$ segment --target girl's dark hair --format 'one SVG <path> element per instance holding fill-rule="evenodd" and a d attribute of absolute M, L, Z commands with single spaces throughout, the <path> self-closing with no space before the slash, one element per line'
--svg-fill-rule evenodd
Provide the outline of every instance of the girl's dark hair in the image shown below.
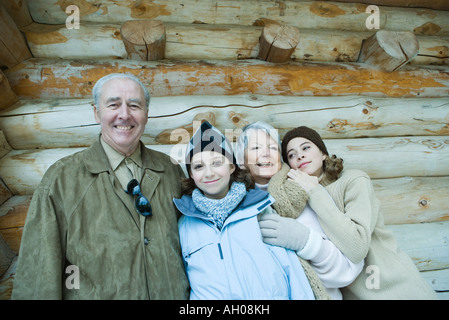
<path fill-rule="evenodd" d="M 235 170 L 231 175 L 229 185 L 232 185 L 233 182 L 244 182 L 247 191 L 255 187 L 254 180 L 247 169 L 242 169 L 235 165 Z M 186 194 L 187 195 L 191 195 L 195 188 L 197 187 L 193 179 L 189 177 L 190 178 L 185 178 L 181 179 L 181 191 L 182 195 Z"/>

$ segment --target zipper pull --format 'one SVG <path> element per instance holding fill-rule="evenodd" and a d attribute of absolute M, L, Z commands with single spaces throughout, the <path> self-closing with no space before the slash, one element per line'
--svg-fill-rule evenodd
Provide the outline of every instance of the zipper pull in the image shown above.
<path fill-rule="evenodd" d="M 222 244 L 218 243 L 218 247 L 221 260 L 223 260 L 223 255 L 221 245 Z"/>

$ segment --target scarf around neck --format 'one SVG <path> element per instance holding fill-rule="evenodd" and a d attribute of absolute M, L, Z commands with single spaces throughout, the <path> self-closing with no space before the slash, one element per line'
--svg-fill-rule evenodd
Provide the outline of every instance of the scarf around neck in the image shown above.
<path fill-rule="evenodd" d="M 283 163 L 280 171 L 277 172 L 270 180 L 268 187 L 268 191 L 274 198 L 276 200 L 273 207 L 278 214 L 283 217 L 289 217 L 294 219 L 298 218 L 306 206 L 308 199 L 308 195 L 303 188 L 293 181 L 288 180 L 288 172 L 290 171 L 290 167 L 285 163 Z"/>
<path fill-rule="evenodd" d="M 226 219 L 234 210 L 243 199 L 247 193 L 245 184 L 242 182 L 233 182 L 229 191 L 225 197 L 221 199 L 213 199 L 207 198 L 197 187 L 192 193 L 192 199 L 195 206 L 202 214 L 213 219 L 213 223 L 221 230 Z"/>

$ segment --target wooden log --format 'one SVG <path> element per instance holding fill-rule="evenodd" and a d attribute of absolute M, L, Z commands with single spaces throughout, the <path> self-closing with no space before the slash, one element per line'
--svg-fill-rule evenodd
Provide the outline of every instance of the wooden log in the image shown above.
<path fill-rule="evenodd" d="M 400 248 L 410 256 L 420 271 L 445 269 L 449 268 L 449 242 L 447 241 L 449 234 L 449 221 L 442 222 L 418 224 L 389 225 L 387 228 L 392 231 L 397 241 Z"/>
<path fill-rule="evenodd" d="M 419 65 L 449 65 L 449 38 L 442 38 L 436 41 L 435 37 L 429 36 L 415 36 L 418 40 L 419 46 L 419 50 L 418 54 L 415 58 L 410 61 L 410 64 Z"/>
<path fill-rule="evenodd" d="M 421 272 L 421 274 L 425 279 L 431 283 L 432 287 L 437 293 L 447 291 L 445 292 L 449 293 L 449 268 L 445 268 L 445 269 L 436 270 Z"/>
<path fill-rule="evenodd" d="M 12 197 L 2 205 L 0 207 L 0 234 L 4 241 L 15 254 L 18 254 L 20 246 L 23 229 L 31 199 L 31 196 L 15 196 Z"/>
<path fill-rule="evenodd" d="M 77 61 L 29 59 L 5 73 L 9 80 L 13 89 L 21 99 L 78 98 L 90 97 L 93 85 L 100 77 L 113 72 L 128 72 L 137 76 L 148 86 L 151 96 L 198 95 L 231 95 L 247 93 L 273 95 L 304 95 L 317 96 L 368 95 L 380 97 L 447 97 L 449 92 L 449 69 L 441 66 L 430 66 L 423 68 L 407 66 L 397 72 L 392 73 L 375 70 L 362 65 L 337 63 L 304 63 L 290 62 L 286 64 L 270 64 L 257 60 L 225 61 L 197 61 L 177 62 L 169 61 L 145 62 L 128 60 L 120 61 L 115 60 L 95 61 L 86 60 L 81 62 Z"/>
<path fill-rule="evenodd" d="M 11 151 L 11 147 L 8 143 L 2 130 L 0 130 L 0 158 L 4 156 L 10 151 Z"/>
<path fill-rule="evenodd" d="M 85 22 L 121 23 L 126 20 L 139 19 L 156 19 L 164 22 L 222 24 L 252 25 L 255 21 L 262 17 L 273 20 L 286 25 L 296 26 L 300 29 L 322 29 L 356 31 L 366 31 L 365 21 L 368 17 L 366 10 L 368 4 L 352 3 L 337 3 L 317 1 L 287 1 L 277 2 L 269 0 L 248 0 L 244 1 L 234 0 L 206 0 L 198 2 L 188 2 L 181 0 L 162 0 L 131 2 L 120 2 L 112 0 L 96 0 L 87 2 L 79 2 L 80 14 Z M 449 35 L 449 12 L 445 11 L 390 7 L 380 7 L 380 26 L 381 30 L 402 31 L 411 31 L 424 25 L 429 22 L 438 27 L 431 30 L 436 35 Z M 32 16 L 35 22 L 50 24 L 63 24 L 66 19 L 65 9 L 68 4 L 73 4 L 66 1 L 42 0 L 38 1 L 29 1 L 28 5 Z"/>
<path fill-rule="evenodd" d="M 330 154 L 335 154 L 345 160 L 345 168 L 351 168 L 360 169 L 366 172 L 373 178 L 385 178 L 407 176 L 444 176 L 449 175 L 449 167 L 445 164 L 449 159 L 449 139 L 446 135 L 439 137 L 406 137 L 384 138 L 346 139 L 331 140 L 327 140 L 328 149 Z"/>
<path fill-rule="evenodd" d="M 0 279 L 0 300 L 9 300 L 11 297 L 14 281 L 17 265 L 18 257 L 16 256 L 10 266 L 8 270 L 3 275 Z"/>
<path fill-rule="evenodd" d="M 22 61 L 31 57 L 31 54 L 28 48 L 24 38 L 17 27 L 13 19 L 9 15 L 5 8 L 0 4 L 0 67 L 3 69 L 12 67 L 16 65 Z"/>
<path fill-rule="evenodd" d="M 11 151 L 11 147 L 10 146 L 7 142 L 4 135 L 2 130 L 0 130 L 0 158 L 4 157 L 5 155 Z M 0 178 L 0 205 L 13 196 L 11 192 Z"/>
<path fill-rule="evenodd" d="M 166 27 L 167 38 L 166 51 L 166 59 L 179 60 L 213 60 L 218 59 L 222 60 L 249 59 L 256 58 L 258 50 L 258 39 L 263 28 L 259 26 L 225 25 L 192 24 L 170 23 L 163 23 Z"/>
<path fill-rule="evenodd" d="M 299 29 L 292 26 L 286 26 L 275 23 L 271 23 L 264 26 L 262 33 L 259 40 L 259 48 L 258 59 L 264 60 L 269 62 L 278 63 L 289 61 L 291 56 L 299 42 Z"/>
<path fill-rule="evenodd" d="M 449 177 L 405 177 L 386 179 L 373 179 L 373 184 L 376 195 L 379 200 L 384 218 L 385 224 L 405 224 L 431 222 L 449 220 L 449 208 L 447 205 L 447 194 L 449 194 Z"/>
<path fill-rule="evenodd" d="M 437 296 L 438 300 L 449 300 L 449 291 L 447 290 L 443 291 L 441 291 L 437 292 Z"/>
<path fill-rule="evenodd" d="M 0 70 L 0 110 L 5 109 L 9 107 L 18 101 L 18 98 L 15 93 L 11 88 L 10 84 L 7 78 L 4 73 Z"/>
<path fill-rule="evenodd" d="M 435 0 L 431 1 L 425 0 L 357 0 L 358 3 L 363 3 L 372 5 L 391 6 L 397 7 L 427 8 L 437 10 L 449 10 L 449 3 L 445 0 Z M 352 3 L 355 0 L 331 0 L 337 2 L 348 2 Z"/>
<path fill-rule="evenodd" d="M 85 147 L 91 145 L 98 136 L 100 129 L 94 118 L 93 104 L 93 100 L 81 99 L 71 99 L 67 100 L 34 102 L 21 100 L 13 109 L 4 112 L 4 117 L 0 118 L 0 127 L 4 130 L 7 140 L 17 149 L 50 148 L 60 147 L 64 148 L 71 147 Z"/>
<path fill-rule="evenodd" d="M 213 121 L 215 126 L 224 132 L 228 130 L 236 130 L 250 123 L 260 120 L 267 121 L 279 130 L 282 137 L 288 130 L 305 123 L 318 131 L 323 138 L 339 139 L 346 138 L 399 136 L 428 136 L 449 135 L 449 99 L 410 98 L 406 99 L 359 97 L 355 96 L 338 97 L 271 96 L 246 94 L 227 96 L 185 96 L 153 97 L 150 102 L 149 125 L 146 126 L 142 140 L 146 144 L 177 144 L 179 139 L 170 139 L 174 130 L 185 129 L 190 132 L 194 121 L 207 117 L 208 121 Z M 51 100 L 22 100 L 13 107 L 0 113 L 0 125 L 10 145 L 15 149 L 56 148 L 89 146 L 95 141 L 100 129 L 93 116 L 92 99 L 53 99 Z"/>
<path fill-rule="evenodd" d="M 44 174 L 51 165 L 59 159 L 84 149 L 85 148 L 63 148 L 59 149 L 31 150 L 12 151 L 0 160 L 0 175 L 6 185 L 13 194 L 18 195 L 32 195 L 37 186 L 41 180 Z M 24 171 L 21 175 L 20 170 Z"/>
<path fill-rule="evenodd" d="M 7 201 L 7 200 L 13 196 L 13 195 L 9 189 L 6 186 L 3 181 L 0 180 L 0 205 L 1 205 Z"/>
<path fill-rule="evenodd" d="M 23 27 L 32 23 L 33 21 L 29 12 L 27 2 L 20 0 L 2 0 L 2 5 L 6 10 L 10 16 L 14 21 L 17 27 L 19 28 Z"/>
<path fill-rule="evenodd" d="M 165 59 L 165 50 L 166 34 L 163 22 L 158 20 L 135 20 L 137 21 L 129 20 L 124 23 L 120 29 L 121 37 L 125 46 L 128 59 L 147 61 L 153 61 Z"/>
<path fill-rule="evenodd" d="M 78 29 L 67 29 L 65 24 L 59 25 L 46 25 L 33 23 L 20 29 L 25 35 L 27 42 L 34 57 L 46 57 L 53 56 L 63 59 L 83 59 L 87 58 L 98 59 L 113 58 L 111 59 L 126 58 L 126 51 L 120 35 L 120 25 L 116 24 L 104 24 L 100 25 L 85 23 L 82 24 L 82 28 Z"/>
<path fill-rule="evenodd" d="M 83 23 L 82 31 L 69 30 L 63 25 L 52 26 L 52 30 L 46 25 L 35 23 L 22 29 L 34 56 L 40 58 L 89 59 L 121 58 L 126 59 L 128 55 L 120 33 L 120 24 L 103 24 Z M 198 24 L 163 23 L 166 31 L 166 39 L 165 58 L 177 60 L 186 59 L 230 59 L 255 58 L 257 53 L 254 48 L 258 43 L 261 27 L 243 26 L 213 26 Z M 129 21 L 130 24 L 142 21 Z"/>
<path fill-rule="evenodd" d="M 7 201 L 0 206 L 0 230 L 14 228 L 23 227 L 25 223 L 26 217 L 31 200 L 32 196 L 31 195 L 23 196 L 16 196 L 18 195 L 12 197 Z"/>
<path fill-rule="evenodd" d="M 262 26 L 256 26 L 187 24 L 171 23 L 164 23 L 167 39 L 166 43 L 165 58 L 175 60 L 185 60 L 218 59 L 227 60 L 256 58 L 258 53 L 259 39 Z M 51 26 L 34 23 L 21 30 L 25 33 L 31 51 L 36 58 L 88 59 L 127 58 L 127 54 L 119 33 L 120 25 L 116 24 L 100 24 L 84 23 L 82 32 L 67 29 L 64 25 Z M 300 44 L 293 52 L 291 58 L 296 61 L 356 62 L 362 45 L 363 40 L 371 36 L 373 32 L 358 32 L 335 30 L 319 30 L 305 29 L 301 31 Z M 418 56 L 411 60 L 410 63 L 419 65 L 434 64 L 445 65 L 449 64 L 449 39 L 445 37 L 417 36 L 420 49 Z"/>
<path fill-rule="evenodd" d="M 14 196 L 4 203 L 0 208 L 0 233 L 5 240 L 9 247 L 10 247 L 17 255 L 19 251 L 22 233 L 31 199 L 31 196 Z"/>
<path fill-rule="evenodd" d="M 443 137 L 404 137 L 382 138 L 346 139 L 325 139 L 329 152 L 343 158 L 346 168 L 355 168 L 363 170 L 374 179 L 410 176 L 449 176 L 449 168 L 446 164 L 449 160 L 449 138 Z M 19 195 L 32 194 L 45 172 L 54 162 L 63 157 L 85 149 L 83 148 L 57 148 L 53 149 L 33 150 L 13 150 L 0 160 L 0 175 L 7 186 L 14 194 Z M 185 144 L 177 144 L 173 145 L 147 145 L 151 148 L 168 154 L 177 162 L 182 163 L 185 153 Z M 404 161 L 404 159 L 413 159 L 413 161 Z"/>
<path fill-rule="evenodd" d="M 16 254 L 7 244 L 0 232 L 0 279 L 1 279 L 3 275 L 8 269 Z"/>
<path fill-rule="evenodd" d="M 399 69 L 411 60 L 418 54 L 419 46 L 415 36 L 410 32 L 393 32 L 380 30 L 372 36 L 364 41 L 358 61 L 374 66 L 386 71 L 394 71 Z"/>

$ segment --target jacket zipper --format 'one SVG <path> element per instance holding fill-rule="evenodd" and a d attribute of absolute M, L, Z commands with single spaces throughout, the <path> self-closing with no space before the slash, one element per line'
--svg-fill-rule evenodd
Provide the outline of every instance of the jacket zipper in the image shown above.
<path fill-rule="evenodd" d="M 222 244 L 218 243 L 218 247 L 221 260 L 223 260 L 223 254 L 222 250 L 221 245 Z"/>

